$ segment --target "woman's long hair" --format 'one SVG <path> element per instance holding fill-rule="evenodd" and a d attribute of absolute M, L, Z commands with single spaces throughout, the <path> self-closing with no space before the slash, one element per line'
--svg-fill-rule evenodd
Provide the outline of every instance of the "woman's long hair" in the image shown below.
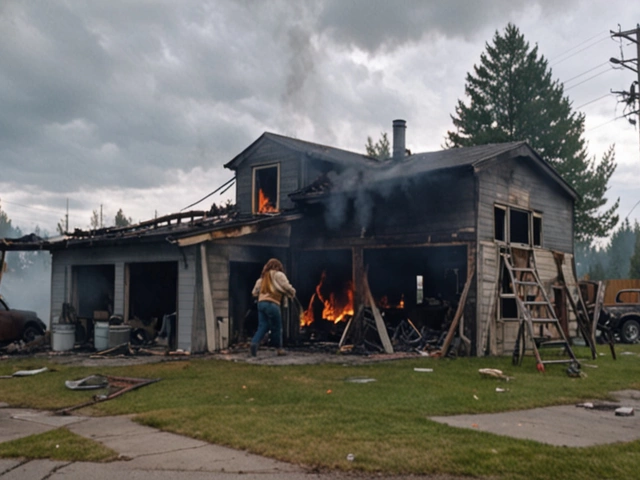
<path fill-rule="evenodd" d="M 261 289 L 261 293 L 275 293 L 276 291 L 273 285 L 270 272 L 273 270 L 277 271 L 284 272 L 284 268 L 282 263 L 276 258 L 272 258 L 264 265 L 261 276 L 262 280 Z"/>

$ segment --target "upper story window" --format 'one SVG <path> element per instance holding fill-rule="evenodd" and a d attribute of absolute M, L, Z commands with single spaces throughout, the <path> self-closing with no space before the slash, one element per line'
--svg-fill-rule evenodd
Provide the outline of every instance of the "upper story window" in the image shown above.
<path fill-rule="evenodd" d="M 253 169 L 252 191 L 253 193 L 252 208 L 253 213 L 274 213 L 279 212 L 279 193 L 280 187 L 279 176 L 280 164 L 255 167 Z"/>
<path fill-rule="evenodd" d="M 538 212 L 534 212 L 503 205 L 494 205 L 494 238 L 496 241 L 513 244 L 541 247 L 543 238 L 542 233 L 542 214 Z"/>

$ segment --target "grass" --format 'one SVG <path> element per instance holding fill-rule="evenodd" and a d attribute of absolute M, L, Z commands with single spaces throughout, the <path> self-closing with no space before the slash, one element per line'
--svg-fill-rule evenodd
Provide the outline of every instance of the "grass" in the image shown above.
<path fill-rule="evenodd" d="M 77 435 L 64 428 L 54 430 L 7 442 L 0 443 L 0 457 L 7 458 L 46 459 L 65 461 L 103 462 L 117 458 L 118 453 L 96 442 Z"/>
<path fill-rule="evenodd" d="M 306 366 L 268 366 L 204 359 L 115 368 L 87 368 L 47 365 L 52 371 L 39 375 L 1 380 L 0 400 L 16 407 L 55 409 L 81 404 L 97 392 L 70 391 L 64 387 L 64 381 L 96 373 L 145 378 L 163 378 L 161 381 L 92 407 L 91 412 L 97 415 L 137 414 L 137 420 L 147 425 L 282 460 L 320 468 L 396 474 L 442 474 L 514 479 L 637 478 L 640 461 L 640 442 L 584 448 L 555 447 L 472 430 L 454 428 L 428 420 L 430 416 L 504 411 L 599 399 L 608 401 L 610 391 L 640 387 L 640 346 L 618 346 L 618 361 L 613 361 L 604 346 L 598 360 L 582 362 L 598 368 L 583 367 L 586 378 L 568 378 L 562 365 L 549 366 L 546 374 L 537 373 L 533 359 L 526 357 L 522 366 L 513 368 L 509 358 L 462 358 L 455 360 L 422 358 L 355 366 L 331 364 Z M 0 361 L 0 376 L 17 370 L 43 367 L 30 361 Z M 480 377 L 478 368 L 499 368 L 514 379 L 508 382 Z M 352 383 L 345 380 L 355 377 L 375 378 L 375 383 Z M 414 372 L 415 367 L 433 368 L 433 373 Z M 589 352 L 577 348 L 577 355 L 585 359 Z M 496 386 L 510 389 L 506 393 L 496 393 Z M 350 452 L 356 457 L 352 463 L 345 459 Z M 621 354 L 626 349 L 635 355 Z"/>

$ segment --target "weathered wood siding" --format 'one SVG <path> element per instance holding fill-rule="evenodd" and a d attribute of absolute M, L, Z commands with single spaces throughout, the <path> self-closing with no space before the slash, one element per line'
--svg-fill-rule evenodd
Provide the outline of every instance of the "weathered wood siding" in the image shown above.
<path fill-rule="evenodd" d="M 268 139 L 256 145 L 256 150 L 241 164 L 236 172 L 236 204 L 241 214 L 252 214 L 253 167 L 279 164 L 280 172 L 280 179 L 279 202 L 280 210 L 290 209 L 294 206 L 288 195 L 301 187 L 302 175 L 302 162 L 305 156 L 297 152 L 293 152 Z"/>
<path fill-rule="evenodd" d="M 51 307 L 52 317 L 59 316 L 64 302 L 72 301 L 71 282 L 71 275 L 72 267 L 84 265 L 113 265 L 115 270 L 114 289 L 114 315 L 124 315 L 126 270 L 125 265 L 129 263 L 162 262 L 173 261 L 178 263 L 177 331 L 178 347 L 185 350 L 191 350 L 191 332 L 193 321 L 193 313 L 195 277 L 195 250 L 191 248 L 186 248 L 181 251 L 176 247 L 165 243 L 160 244 L 110 247 L 72 250 L 52 251 L 52 276 Z"/>
<path fill-rule="evenodd" d="M 521 157 L 516 159 L 500 161 L 478 172 L 479 188 L 479 198 L 478 237 L 479 241 L 494 241 L 494 207 L 496 203 L 542 212 L 542 242 L 544 248 L 565 252 L 573 252 L 573 199 L 527 158 Z"/>
<path fill-rule="evenodd" d="M 481 242 L 479 246 L 478 262 L 476 283 L 479 294 L 476 317 L 477 321 L 476 339 L 477 345 L 477 356 L 483 356 L 487 350 L 492 354 L 496 354 L 496 303 L 498 290 L 499 272 L 499 258 L 498 246 L 493 242 Z"/>

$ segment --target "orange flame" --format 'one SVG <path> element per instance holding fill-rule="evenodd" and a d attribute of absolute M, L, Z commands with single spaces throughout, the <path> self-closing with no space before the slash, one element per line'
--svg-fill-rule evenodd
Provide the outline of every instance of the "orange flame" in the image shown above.
<path fill-rule="evenodd" d="M 273 204 L 268 196 L 264 193 L 262 189 L 259 189 L 258 196 L 258 213 L 273 213 L 278 212 L 277 208 Z"/>
<path fill-rule="evenodd" d="M 307 309 L 301 318 L 301 326 L 308 326 L 315 320 L 314 316 L 313 305 L 316 299 L 323 303 L 322 319 L 336 323 L 346 320 L 346 316 L 353 316 L 354 312 L 353 302 L 354 298 L 353 285 L 349 283 L 344 292 L 331 292 L 327 298 L 323 295 L 322 290 L 323 284 L 326 278 L 326 272 L 323 271 L 319 282 L 315 289 L 315 292 L 311 298 Z"/>

